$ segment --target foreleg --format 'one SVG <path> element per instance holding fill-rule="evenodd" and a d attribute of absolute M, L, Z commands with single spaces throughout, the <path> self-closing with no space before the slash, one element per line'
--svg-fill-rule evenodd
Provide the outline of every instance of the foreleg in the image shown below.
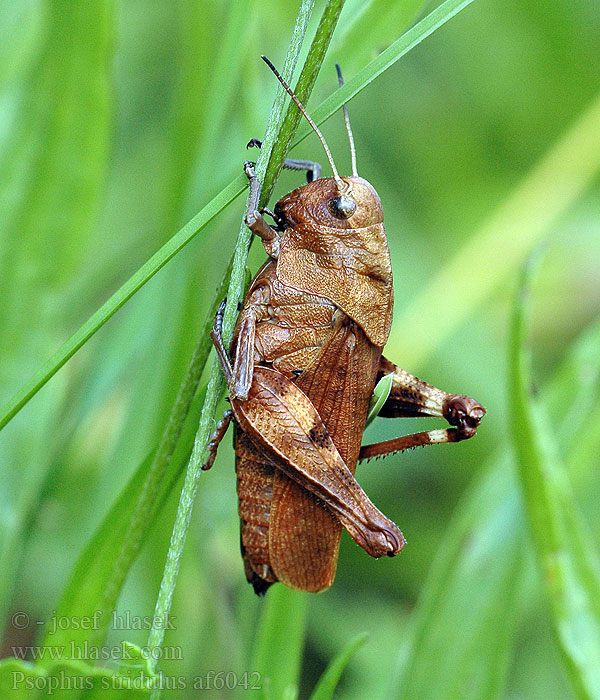
<path fill-rule="evenodd" d="M 276 258 L 279 252 L 279 238 L 274 228 L 269 225 L 258 209 L 259 200 L 261 188 L 261 184 L 254 170 L 254 164 L 247 160 L 244 164 L 244 171 L 249 180 L 250 188 L 250 194 L 245 219 L 246 224 L 254 234 L 260 237 L 267 253 L 270 256 Z"/>
<path fill-rule="evenodd" d="M 250 194 L 245 219 L 246 224 L 254 234 L 260 237 L 263 243 L 265 250 L 270 257 L 278 258 L 280 241 L 276 228 L 269 225 L 263 216 L 263 212 L 275 216 L 267 209 L 258 210 L 261 188 L 261 184 L 254 170 L 255 164 L 250 161 L 244 161 L 244 171 L 249 180 L 250 188 Z M 291 160 L 287 159 L 283 167 L 296 170 L 307 170 L 309 183 L 314 176 L 320 177 L 320 164 L 311 161 Z M 260 140 L 252 139 L 248 145 L 260 144 Z"/>

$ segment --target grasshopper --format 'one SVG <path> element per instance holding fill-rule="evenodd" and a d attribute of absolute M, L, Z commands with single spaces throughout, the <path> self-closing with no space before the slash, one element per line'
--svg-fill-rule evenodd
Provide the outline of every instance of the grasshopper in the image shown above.
<path fill-rule="evenodd" d="M 211 336 L 226 379 L 231 407 L 217 427 L 208 448 L 207 469 L 212 465 L 219 443 L 233 418 L 242 552 L 246 576 L 257 594 L 263 594 L 276 580 L 301 591 L 318 592 L 333 584 L 342 528 L 372 557 L 395 556 L 406 542 L 399 528 L 375 507 L 353 476 L 357 462 L 423 445 L 462 441 L 473 436 L 486 410 L 471 397 L 443 392 L 398 367 L 382 355 L 393 318 L 392 271 L 380 200 L 373 186 L 357 174 L 354 142 L 345 104 L 344 113 L 352 159 L 352 176 L 340 177 L 322 133 L 269 60 L 263 58 L 319 136 L 334 176 L 320 178 L 320 165 L 310 161 L 286 160 L 284 167 L 307 171 L 307 183 L 281 198 L 273 210 L 257 210 L 261 187 L 251 162 L 243 164 L 251 188 L 245 223 L 261 239 L 268 257 L 247 290 L 228 353 L 221 336 L 222 307 L 217 314 Z M 451 427 L 431 430 L 365 446 L 361 442 L 373 391 L 379 380 L 392 374 L 391 391 L 378 415 L 386 417 L 432 416 L 445 419 Z M 269 215 L 275 223 L 271 226 L 263 215 Z M 255 138 L 247 145 L 261 146 Z"/>

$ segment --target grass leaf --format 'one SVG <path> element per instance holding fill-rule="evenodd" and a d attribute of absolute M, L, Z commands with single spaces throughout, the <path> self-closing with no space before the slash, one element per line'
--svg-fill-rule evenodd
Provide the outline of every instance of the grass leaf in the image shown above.
<path fill-rule="evenodd" d="M 593 102 L 570 126 L 480 228 L 437 274 L 433 276 L 424 288 L 395 320 L 387 346 L 402 352 L 404 366 L 414 366 L 425 361 L 439 343 L 485 300 L 498 284 L 524 259 L 531 247 L 577 200 L 589 186 L 600 169 L 600 143 L 597 137 L 600 127 L 600 93 Z M 455 305 L 451 314 L 441 315 L 435 311 L 440 299 L 444 298 L 448 289 L 454 288 L 460 279 L 461 296 L 460 303 Z M 404 328 L 411 328 L 410 344 L 405 342 Z M 491 265 L 484 261 L 495 261 Z"/>
<path fill-rule="evenodd" d="M 375 418 L 389 397 L 393 382 L 393 373 L 384 376 L 376 385 L 371 398 L 369 410 L 365 427 L 367 427 Z"/>
<path fill-rule="evenodd" d="M 406 27 L 422 8 L 424 4 L 421 0 L 369 0 L 361 4 L 354 17 L 342 27 L 340 32 L 336 34 L 333 52 L 338 62 L 343 61 L 344 69 L 351 73 L 356 66 L 363 66 L 369 61 L 373 59 L 377 52 L 377 48 L 391 43 L 397 36 L 398 27 Z"/>
<path fill-rule="evenodd" d="M 92 233 L 98 206 L 104 192 L 112 112 L 110 82 L 113 30 L 113 6 L 108 0 L 86 5 L 49 3 L 42 21 L 31 6 L 24 5 L 13 18 L 19 28 L 3 27 L 2 41 L 32 22 L 44 28 L 32 35 L 32 64 L 15 92 L 8 86 L 1 95 L 2 111 L 0 134 L 0 199 L 2 206 L 0 257 L 0 285 L 2 289 L 2 310 L 0 314 L 0 385 L 10 387 L 14 376 L 21 376 L 23 357 L 38 362 L 55 343 L 55 307 L 50 301 L 56 287 L 71 275 Z M 7 504 L 0 532 L 0 610 L 9 605 L 23 537 L 50 469 L 47 446 L 57 430 L 48 426 L 48 417 L 59 413 L 63 396 L 60 385 L 43 405 L 38 405 L 27 419 L 39 427 L 35 442 L 26 442 L 27 423 L 21 423 L 14 434 L 14 448 L 7 444 L 0 461 L 9 466 L 3 477 L 3 492 L 10 494 L 14 477 L 19 496 Z M 17 9 L 2 5 L 3 20 Z M 5 55 L 9 64 L 15 58 Z"/>
<path fill-rule="evenodd" d="M 322 675 L 310 696 L 310 700 L 333 700 L 336 687 L 343 672 L 353 656 L 367 640 L 368 634 L 364 633 L 358 635 L 347 644 L 330 663 Z"/>
<path fill-rule="evenodd" d="M 261 700 L 277 700 L 287 694 L 296 692 L 304 643 L 304 639 L 307 599 L 306 594 L 288 589 L 281 585 L 275 585 L 269 590 L 257 632 L 252 661 L 249 667 L 260 674 L 263 686 Z"/>
<path fill-rule="evenodd" d="M 482 700 L 499 696 L 508 662 L 507 651 L 518 615 L 521 598 L 522 536 L 519 511 L 514 498 L 514 485 L 504 459 L 498 466 L 489 470 L 465 496 L 454 520 L 450 523 L 421 595 L 407 638 L 402 649 L 398 674 L 394 678 L 387 697 L 407 700 L 417 697 L 421 700 Z"/>
<path fill-rule="evenodd" d="M 446 0 L 442 4 L 405 32 L 367 65 L 335 91 L 315 109 L 311 113 L 313 120 L 319 125 L 324 122 L 384 72 L 416 46 L 473 2 L 473 0 Z M 311 133 L 310 129 L 306 128 L 296 140 L 294 146 L 298 144 Z"/>
<path fill-rule="evenodd" d="M 164 636 L 164 626 L 159 622 L 169 617 L 172 600 L 199 482 L 204 455 L 209 438 L 213 419 L 224 383 L 220 366 L 215 357 L 213 362 L 199 424 L 180 497 L 164 571 L 156 603 L 154 621 L 148 639 L 148 646 L 154 650 L 161 647 Z M 227 345 L 232 333 L 238 308 L 244 289 L 246 260 L 252 236 L 243 218 L 231 264 L 231 270 L 222 322 L 224 341 Z M 274 145 L 286 125 L 283 112 L 284 94 L 281 85 L 277 92 L 270 114 L 264 141 L 256 165 L 256 172 L 259 179 L 269 176 L 269 163 Z M 283 71 L 284 77 L 289 79 L 295 67 L 306 33 L 313 6 L 313 0 L 303 0 L 298 13 L 289 46 Z M 274 178 L 278 170 L 274 162 L 270 177 Z"/>
<path fill-rule="evenodd" d="M 7 406 L 0 421 L 0 429 L 4 427 L 39 390 L 115 313 L 205 226 L 247 187 L 246 176 L 240 175 L 214 198 L 176 234 L 163 246 L 84 323 L 76 332 L 40 369 L 13 398 Z"/>
<path fill-rule="evenodd" d="M 523 554 L 526 549 L 525 523 L 516 496 L 518 487 L 511 469 L 512 459 L 499 451 L 483 474 L 465 494 L 445 534 L 412 618 L 387 695 L 389 699 L 419 697 L 423 700 L 484 700 L 499 696 L 503 689 L 511 647 L 510 641 L 520 621 L 520 611 L 525 605 L 524 593 L 531 588 L 526 585 Z M 594 324 L 581 335 L 569 350 L 559 371 L 541 394 L 543 405 L 554 414 L 563 452 L 571 453 L 578 444 L 586 442 L 587 421 L 577 429 L 581 415 L 590 415 L 597 401 L 598 368 L 600 364 L 600 324 Z M 596 462 L 590 458 L 585 467 L 579 466 L 578 478 L 592 473 Z"/>
<path fill-rule="evenodd" d="M 555 438 L 540 405 L 531 394 L 530 358 L 526 343 L 528 302 L 532 263 L 528 263 L 524 270 L 513 314 L 509 344 L 509 360 L 510 432 L 512 436 L 520 482 L 527 511 L 530 529 L 547 594 L 551 605 L 554 628 L 575 691 L 582 700 L 598 700 L 600 696 L 600 569 L 594 545 L 581 516 L 555 442 Z"/>
<path fill-rule="evenodd" d="M 79 619 L 92 616 L 99 608 L 122 546 L 122 541 L 130 527 L 132 516 L 145 485 L 155 454 L 150 454 L 141 462 L 83 550 L 72 570 L 70 578 L 55 612 L 56 618 Z M 154 510 L 147 527 L 157 518 L 178 481 L 188 461 L 204 394 L 196 398 L 185 423 L 182 435 L 172 456 L 157 493 Z M 66 629 L 59 628 L 51 635 L 47 635 L 43 644 L 50 646 L 60 646 L 77 645 L 90 640 L 90 630 L 70 626 Z"/>

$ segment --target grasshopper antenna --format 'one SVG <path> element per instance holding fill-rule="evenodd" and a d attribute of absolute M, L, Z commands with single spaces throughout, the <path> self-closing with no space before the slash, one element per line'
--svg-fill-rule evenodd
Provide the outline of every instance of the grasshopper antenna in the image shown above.
<path fill-rule="evenodd" d="M 347 106 L 345 103 L 343 107 L 344 118 L 350 146 L 353 176 L 358 178 L 357 168 L 355 144 L 349 118 Z M 336 67 L 340 88 L 344 83 L 340 66 L 336 63 Z"/>
<path fill-rule="evenodd" d="M 266 63 L 295 103 L 319 138 L 325 151 L 335 179 L 339 189 L 343 188 L 343 183 L 338 173 L 330 151 L 324 138 L 318 127 L 308 114 L 305 108 L 274 66 L 266 56 L 261 55 L 262 60 Z"/>

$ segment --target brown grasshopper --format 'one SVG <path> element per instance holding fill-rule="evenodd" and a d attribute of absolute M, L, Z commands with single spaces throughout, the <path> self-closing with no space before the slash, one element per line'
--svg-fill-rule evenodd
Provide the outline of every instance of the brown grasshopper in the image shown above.
<path fill-rule="evenodd" d="M 251 186 L 245 222 L 262 241 L 269 258 L 254 277 L 245 297 L 230 348 L 233 366 L 221 337 L 222 305 L 211 334 L 227 383 L 231 408 L 219 424 L 209 446 L 208 469 L 212 464 L 219 444 L 233 416 L 242 550 L 246 577 L 260 595 L 276 580 L 301 591 L 317 592 L 330 586 L 334 580 L 342 526 L 372 557 L 395 556 L 406 544 L 400 529 L 374 506 L 353 476 L 358 461 L 429 444 L 459 441 L 473 436 L 486 410 L 469 396 L 445 393 L 399 368 L 381 355 L 392 324 L 393 295 L 391 266 L 380 200 L 374 188 L 357 174 L 355 149 L 346 107 L 344 113 L 352 156 L 352 177 L 340 177 L 322 134 L 272 64 L 263 57 L 320 138 L 334 175 L 320 179 L 320 165 L 306 161 L 286 160 L 285 167 L 307 171 L 308 183 L 283 197 L 273 211 L 257 209 L 261 185 L 250 162 L 243 164 Z M 385 417 L 433 416 L 443 418 L 453 427 L 422 432 L 366 446 L 360 446 L 371 398 L 376 382 L 392 372 L 392 389 L 379 414 Z M 269 226 L 262 213 L 272 216 L 276 226 Z M 248 146 L 261 146 L 254 139 Z"/>

